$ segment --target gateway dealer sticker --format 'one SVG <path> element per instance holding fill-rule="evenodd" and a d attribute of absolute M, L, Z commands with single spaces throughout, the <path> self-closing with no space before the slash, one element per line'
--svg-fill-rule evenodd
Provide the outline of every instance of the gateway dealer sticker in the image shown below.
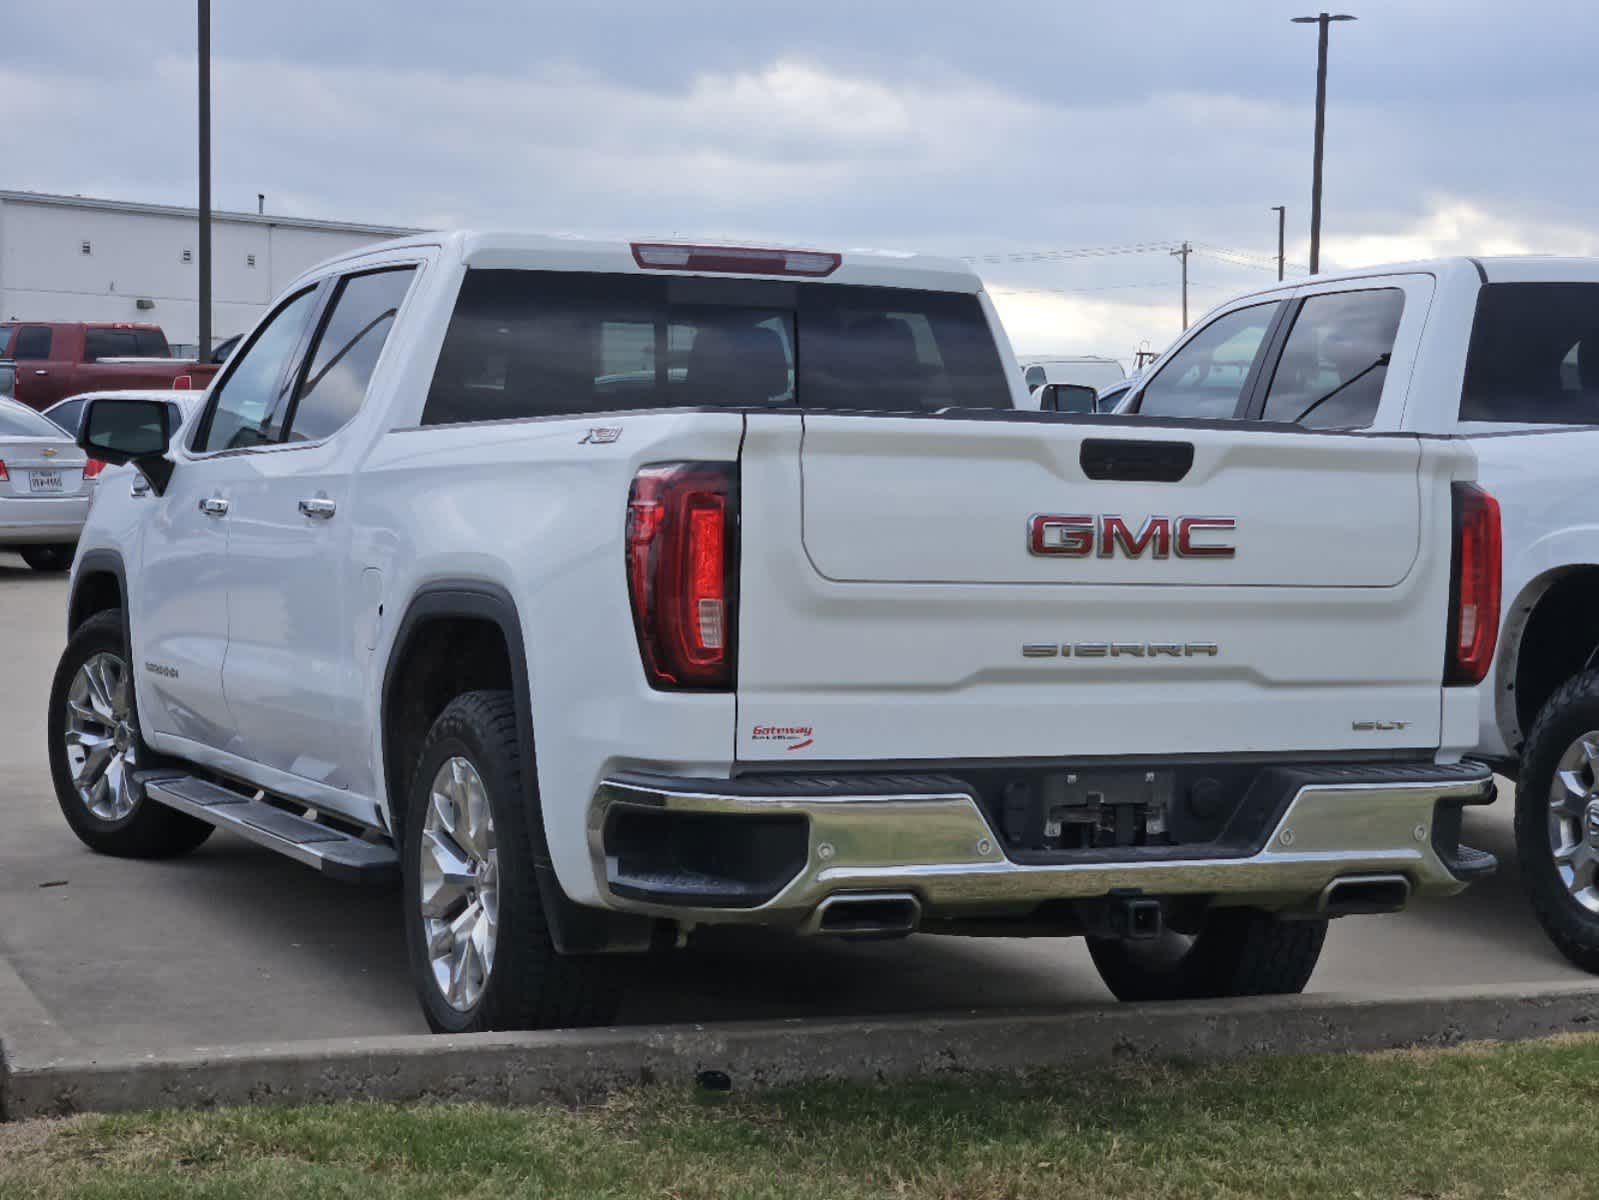
<path fill-rule="evenodd" d="M 785 743 L 787 751 L 798 751 L 812 746 L 814 742 L 813 727 L 806 725 L 757 725 L 752 728 L 752 740 L 759 742 L 774 742 Z"/>

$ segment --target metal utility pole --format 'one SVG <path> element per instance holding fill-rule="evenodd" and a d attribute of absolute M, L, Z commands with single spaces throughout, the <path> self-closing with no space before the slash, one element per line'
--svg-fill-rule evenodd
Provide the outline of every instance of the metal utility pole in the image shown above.
<path fill-rule="evenodd" d="M 198 328 L 198 357 L 202 362 L 209 361 L 211 350 L 212 282 L 211 259 L 211 178 L 210 147 L 210 0 L 198 0 L 198 163 L 199 185 L 198 208 L 199 234 L 198 243 L 199 299 Z"/>
<path fill-rule="evenodd" d="M 1333 21 L 1353 21 L 1355 17 L 1348 14 L 1330 14 L 1323 12 L 1315 16 L 1291 18 L 1292 23 L 1315 23 L 1319 26 L 1317 82 L 1311 215 L 1309 272 L 1313 275 L 1319 273 L 1320 228 L 1321 224 L 1323 157 L 1325 122 L 1326 87 L 1329 23 Z"/>
<path fill-rule="evenodd" d="M 1278 280 L 1283 282 L 1285 269 L 1285 206 L 1272 206 L 1278 217 L 1278 253 L 1277 257 L 1278 273 Z"/>
<path fill-rule="evenodd" d="M 1189 242 L 1184 241 L 1179 248 L 1170 252 L 1172 256 L 1179 257 L 1181 261 L 1182 283 L 1182 327 L 1185 331 L 1189 326 L 1188 312 L 1188 259 L 1193 250 Z"/>

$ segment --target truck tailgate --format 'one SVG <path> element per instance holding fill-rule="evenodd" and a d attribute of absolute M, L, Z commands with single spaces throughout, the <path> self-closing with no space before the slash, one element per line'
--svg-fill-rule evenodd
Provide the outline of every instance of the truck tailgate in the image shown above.
<path fill-rule="evenodd" d="M 750 415 L 743 453 L 738 756 L 754 760 L 874 760 L 1346 751 L 1437 747 L 1449 592 L 1450 480 L 1469 475 L 1470 453 L 1451 443 L 1404 437 L 1058 420 L 807 415 L 803 418 Z"/>

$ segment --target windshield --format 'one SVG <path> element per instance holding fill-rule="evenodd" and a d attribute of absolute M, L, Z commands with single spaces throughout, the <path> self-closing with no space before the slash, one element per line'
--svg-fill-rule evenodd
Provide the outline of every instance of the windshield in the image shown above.
<path fill-rule="evenodd" d="M 0 400 L 0 436 L 63 439 L 63 431 L 52 422 L 30 408 L 11 400 Z"/>
<path fill-rule="evenodd" d="M 949 408 L 1010 409 L 1010 382 L 976 295 L 908 289 L 754 280 L 575 274 L 511 270 L 473 270 L 467 274 L 439 359 L 423 416 L 423 424 L 680 407 L 786 406 L 809 409 L 926 412 Z"/>

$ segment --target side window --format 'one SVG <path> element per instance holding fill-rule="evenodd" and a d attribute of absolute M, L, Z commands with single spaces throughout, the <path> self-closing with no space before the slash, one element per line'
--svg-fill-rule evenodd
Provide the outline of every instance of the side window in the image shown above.
<path fill-rule="evenodd" d="M 1376 413 L 1404 303 L 1404 292 L 1391 288 L 1314 295 L 1305 300 L 1291 329 L 1267 393 L 1262 419 L 1305 425 L 1314 428 L 1361 428 L 1370 425 Z"/>
<path fill-rule="evenodd" d="M 234 364 L 232 372 L 212 390 L 207 413 L 199 425 L 194 449 L 201 453 L 254 446 L 275 440 L 273 426 L 286 409 L 287 393 L 294 377 L 290 368 L 315 307 L 316 287 L 301 291 L 279 307 Z"/>
<path fill-rule="evenodd" d="M 1205 418 L 1230 418 L 1236 416 L 1239 401 L 1281 302 L 1272 302 L 1236 310 L 1219 317 L 1190 339 L 1145 387 L 1138 410 L 1141 415 Z"/>
<path fill-rule="evenodd" d="M 133 331 L 124 329 L 90 328 L 85 331 L 83 360 L 91 362 L 105 358 L 135 356 L 141 353 Z"/>
<path fill-rule="evenodd" d="M 308 441 L 323 439 L 347 424 L 360 407 L 379 356 L 416 269 L 409 267 L 348 276 L 340 281 L 311 351 L 311 365 L 298 389 L 287 440 Z"/>
<path fill-rule="evenodd" d="M 52 345 L 52 332 L 49 327 L 39 326 L 22 326 L 18 330 L 13 342 L 11 357 L 17 360 L 44 360 L 50 358 Z"/>
<path fill-rule="evenodd" d="M 1544 283 L 1490 283 L 1480 289 L 1468 351 L 1459 414 L 1461 421 L 1486 421 L 1522 424 L 1599 424 L 1599 283 Z"/>
<path fill-rule="evenodd" d="M 83 409 L 87 401 L 83 399 L 71 399 L 54 407 L 46 414 L 50 419 L 73 437 L 77 436 Z"/>

